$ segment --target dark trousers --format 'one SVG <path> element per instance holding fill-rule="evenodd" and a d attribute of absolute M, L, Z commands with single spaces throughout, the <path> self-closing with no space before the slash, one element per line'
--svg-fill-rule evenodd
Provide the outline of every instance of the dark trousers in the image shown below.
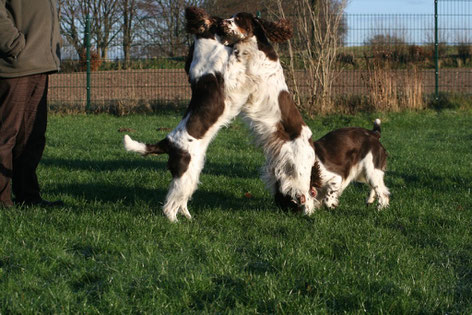
<path fill-rule="evenodd" d="M 0 205 L 12 205 L 12 191 L 18 202 L 40 200 L 40 190 L 36 172 L 37 167 L 42 156 L 46 141 L 45 136 L 47 124 L 47 104 L 48 74 L 40 74 L 15 78 L 0 78 Z"/>

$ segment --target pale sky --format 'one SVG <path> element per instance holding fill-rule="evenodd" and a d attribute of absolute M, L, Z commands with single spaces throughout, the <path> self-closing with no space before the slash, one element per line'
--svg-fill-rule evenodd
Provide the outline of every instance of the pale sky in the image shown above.
<path fill-rule="evenodd" d="M 408 43 L 424 44 L 432 41 L 434 26 L 434 0 L 350 0 L 346 9 L 348 26 L 347 45 L 361 45 L 367 39 L 377 34 L 391 35 L 405 39 Z M 463 41 L 472 41 L 472 1 L 456 0 L 458 1 L 439 1 L 438 4 L 440 40 L 449 43 L 455 43 Z"/>
<path fill-rule="evenodd" d="M 434 0 L 351 0 L 345 11 L 350 14 L 434 14 Z"/>

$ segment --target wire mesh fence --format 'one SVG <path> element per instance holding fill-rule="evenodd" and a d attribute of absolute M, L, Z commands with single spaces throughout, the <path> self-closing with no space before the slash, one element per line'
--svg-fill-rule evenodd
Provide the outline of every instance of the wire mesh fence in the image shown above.
<path fill-rule="evenodd" d="M 438 16 L 436 25 L 434 14 L 344 14 L 345 33 L 336 60 L 337 66 L 332 92 L 335 99 L 353 102 L 379 88 L 385 90 L 379 97 L 388 98 L 402 98 L 407 102 L 416 102 L 435 93 L 436 81 L 436 64 L 439 68 L 439 91 L 472 95 L 472 0 L 432 0 L 431 5 L 437 4 Z M 171 45 L 156 42 L 151 34 L 138 38 L 132 46 L 131 60 L 125 60 L 123 54 L 122 39 L 117 37 L 108 48 L 106 56 L 100 56 L 91 50 L 90 101 L 94 109 L 106 106 L 125 111 L 130 107 L 147 109 L 155 107 L 185 103 L 192 96 L 184 68 L 185 56 L 189 40 Z M 87 107 L 87 87 L 85 59 L 66 45 L 63 49 L 63 64 L 61 73 L 52 75 L 50 81 L 49 102 L 50 106 L 65 105 L 75 109 Z M 301 63 L 296 67 L 294 76 L 299 84 L 298 90 L 302 97 L 314 92 L 306 84 L 308 74 Z M 278 48 L 283 64 L 287 61 L 287 49 L 281 44 Z M 438 30 L 438 40 L 435 41 L 435 26 Z M 439 56 L 436 61 L 436 48 Z M 287 80 L 292 89 L 291 80 Z"/>

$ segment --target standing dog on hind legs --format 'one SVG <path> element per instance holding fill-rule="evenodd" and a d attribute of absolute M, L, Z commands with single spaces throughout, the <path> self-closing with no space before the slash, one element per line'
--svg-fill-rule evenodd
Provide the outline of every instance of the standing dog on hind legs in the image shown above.
<path fill-rule="evenodd" d="M 258 143 L 263 149 L 266 159 L 263 177 L 266 184 L 274 195 L 277 205 L 283 209 L 302 210 L 306 215 L 314 211 L 316 190 L 311 185 L 311 174 L 315 159 L 311 130 L 305 123 L 290 94 L 285 80 L 282 67 L 277 54 L 269 41 L 280 42 L 287 40 L 292 36 L 292 29 L 288 20 L 281 20 L 277 22 L 270 22 L 255 17 L 251 14 L 243 12 L 223 21 L 223 27 L 227 41 L 234 44 L 235 55 L 246 65 L 246 74 L 251 81 L 255 82 L 256 89 L 250 96 L 242 111 L 243 117 L 250 127 L 255 135 Z"/>
<path fill-rule="evenodd" d="M 351 181 L 356 181 L 366 183 L 372 188 L 367 199 L 367 204 L 372 204 L 378 197 L 378 209 L 388 207 L 390 194 L 388 189 L 384 183 L 384 175 L 386 167 L 387 153 L 379 140 L 381 134 L 380 119 L 375 119 L 373 130 L 356 127 L 341 128 L 330 132 L 321 138 L 314 142 L 316 155 L 316 161 L 313 167 L 313 184 L 319 192 L 317 197 L 318 205 L 324 204 L 329 208 L 334 208 L 338 206 L 339 198 L 344 190 Z"/>
<path fill-rule="evenodd" d="M 245 70 L 242 64 L 232 57 L 232 48 L 224 45 L 221 36 L 221 19 L 209 16 L 204 10 L 194 7 L 188 7 L 185 12 L 187 23 L 186 28 L 189 33 L 194 34 L 194 44 L 190 51 L 189 61 L 186 65 L 192 90 L 192 96 L 186 112 L 177 127 L 162 140 L 156 144 L 145 144 L 133 140 L 126 134 L 124 138 L 124 146 L 127 151 L 137 152 L 143 155 L 156 154 L 169 154 L 168 167 L 173 177 L 169 188 L 163 210 L 169 221 L 177 221 L 177 214 L 181 212 L 186 218 L 192 219 L 186 205 L 197 187 L 207 148 L 209 144 L 221 127 L 229 123 L 233 118 L 237 116 L 251 91 L 252 85 L 245 83 Z"/>

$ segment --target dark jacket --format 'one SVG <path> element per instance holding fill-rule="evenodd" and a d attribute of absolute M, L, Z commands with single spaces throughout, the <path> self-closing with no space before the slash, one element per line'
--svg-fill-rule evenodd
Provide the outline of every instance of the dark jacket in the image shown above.
<path fill-rule="evenodd" d="M 42 73 L 54 72 L 59 70 L 60 64 L 60 37 L 57 8 L 57 0 L 0 0 L 0 77 L 10 78 Z"/>

